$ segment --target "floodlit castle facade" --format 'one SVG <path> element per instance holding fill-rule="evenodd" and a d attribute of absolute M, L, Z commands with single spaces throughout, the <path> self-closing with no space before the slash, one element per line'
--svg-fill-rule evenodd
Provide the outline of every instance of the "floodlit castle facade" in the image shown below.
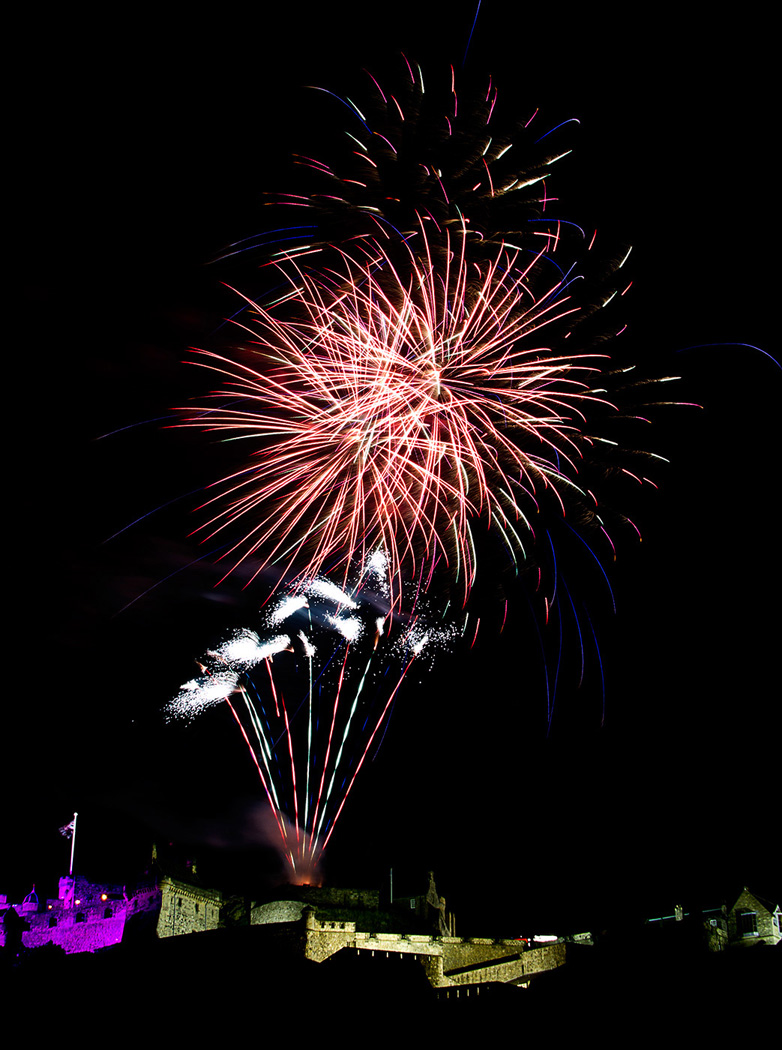
<path fill-rule="evenodd" d="M 22 949 L 34 949 L 50 943 L 61 947 L 66 953 L 93 952 L 118 944 L 137 933 L 153 930 L 158 939 L 218 928 L 222 898 L 220 892 L 168 877 L 142 881 L 129 889 L 121 884 L 92 882 L 82 876 L 60 878 L 58 898 L 40 901 L 34 890 L 19 904 L 11 904 L 4 895 L 0 895 L 0 911 L 2 915 L 1 942 L 5 947 L 15 943 Z"/>

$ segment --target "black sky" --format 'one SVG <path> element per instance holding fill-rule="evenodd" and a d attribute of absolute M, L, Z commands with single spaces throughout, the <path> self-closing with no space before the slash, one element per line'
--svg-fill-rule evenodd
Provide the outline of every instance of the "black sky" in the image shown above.
<path fill-rule="evenodd" d="M 464 76 L 476 84 L 492 73 L 506 118 L 539 105 L 551 125 L 574 115 L 574 156 L 561 166 L 560 211 L 610 240 L 634 244 L 629 336 L 649 371 L 683 375 L 678 396 L 704 406 L 665 413 L 649 445 L 672 459 L 656 496 L 638 507 L 643 544 L 624 538 L 615 572 L 616 618 L 597 594 L 607 687 L 605 711 L 595 679 L 581 691 L 564 687 L 548 734 L 541 677 L 520 611 L 499 640 L 484 632 L 474 653 L 456 656 L 399 703 L 381 753 L 358 785 L 328 854 L 327 873 L 334 881 L 378 882 L 392 864 L 404 881 L 435 867 L 441 890 L 472 925 L 594 924 L 619 901 L 643 911 L 730 892 L 736 882 L 778 898 L 782 886 L 772 862 L 778 796 L 773 773 L 778 747 L 778 403 L 782 374 L 762 353 L 728 344 L 746 342 L 778 356 L 774 343 L 770 43 L 756 20 L 706 25 L 670 4 L 631 24 L 620 10 L 531 12 L 484 0 Z M 189 662 L 244 599 L 230 585 L 215 593 L 207 564 L 188 569 L 187 498 L 108 543 L 102 542 L 143 513 L 203 485 L 208 457 L 195 436 L 148 425 L 100 436 L 168 413 L 200 387 L 181 362 L 188 345 L 207 342 L 230 302 L 219 281 L 256 282 L 254 269 L 205 267 L 223 245 L 264 228 L 263 191 L 282 191 L 290 153 L 342 131 L 341 107 L 303 88 L 310 83 L 361 98 L 364 68 L 398 77 L 400 49 L 436 79 L 462 60 L 474 6 L 403 3 L 384 9 L 349 3 L 330 13 L 309 2 L 276 14 L 222 12 L 199 21 L 148 14 L 95 26 L 64 20 L 27 45 L 29 77 L 18 89 L 19 297 L 13 312 L 23 423 L 11 424 L 12 462 L 20 461 L 9 558 L 13 622 L 23 645 L 6 656 L 13 668 L 3 724 L 7 811 L 0 888 L 16 894 L 62 869 L 66 850 L 55 831 L 77 807 L 83 814 L 85 865 L 134 865 L 151 837 L 239 843 L 261 806 L 248 762 L 229 725 L 184 732 L 163 729 L 158 710 L 192 669 Z M 266 853 L 245 860 L 262 874 L 272 862 Z M 142 599 L 139 595 L 175 568 L 183 570 Z"/>

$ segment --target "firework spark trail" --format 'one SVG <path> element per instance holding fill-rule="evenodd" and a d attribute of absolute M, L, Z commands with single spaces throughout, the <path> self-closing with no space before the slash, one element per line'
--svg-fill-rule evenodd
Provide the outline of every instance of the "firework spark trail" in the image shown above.
<path fill-rule="evenodd" d="M 338 709 L 339 705 L 350 646 L 345 647 L 345 655 L 342 664 L 335 694 L 331 720 L 319 788 L 317 794 L 317 799 L 314 811 L 313 824 L 316 840 L 321 825 L 318 821 L 318 815 L 323 797 L 323 789 L 327 772 Z"/>
<path fill-rule="evenodd" d="M 555 132 L 562 126 L 579 122 L 571 118 L 545 130 L 534 127 L 538 109 L 523 122 L 514 122 L 512 134 L 492 126 L 498 94 L 489 77 L 489 89 L 458 105 L 455 70 L 450 69 L 450 92 L 426 92 L 420 66 L 416 75 L 405 57 L 402 91 L 388 94 L 370 72 L 372 100 L 366 115 L 351 100 L 317 87 L 322 97 L 337 99 L 345 108 L 334 115 L 351 114 L 351 124 L 343 129 L 350 145 L 342 163 L 295 154 L 295 163 L 308 169 L 309 180 L 299 193 L 274 194 L 267 204 L 308 209 L 315 221 L 306 228 L 287 225 L 273 232 L 301 242 L 273 253 L 271 257 L 284 261 L 306 258 L 325 272 L 329 264 L 324 259 L 335 247 L 356 246 L 381 238 L 393 253 L 415 235 L 420 216 L 426 216 L 440 233 L 467 222 L 472 254 L 478 258 L 513 240 L 536 255 L 535 240 L 548 239 L 554 247 L 565 225 L 577 226 L 551 213 L 552 198 L 545 185 L 552 166 L 570 153 L 570 149 L 556 149 Z"/>
<path fill-rule="evenodd" d="M 415 576 L 425 564 L 430 574 L 439 558 L 458 568 L 466 596 L 476 573 L 472 527 L 480 517 L 495 523 L 514 555 L 524 558 L 520 532 L 529 531 L 528 513 L 541 489 L 553 492 L 562 508 L 574 497 L 586 501 L 586 494 L 576 480 L 584 448 L 592 443 L 581 431 L 591 406 L 610 407 L 604 395 L 592 393 L 589 382 L 605 355 L 558 356 L 540 339 L 547 327 L 564 321 L 574 310 L 560 280 L 536 295 L 529 283 L 533 264 L 517 269 L 518 253 L 502 251 L 469 282 L 462 235 L 444 272 L 410 259 L 411 274 L 406 281 L 379 249 L 384 266 L 382 276 L 346 258 L 344 278 L 334 286 L 303 274 L 293 302 L 301 314 L 293 321 L 257 306 L 259 368 L 203 351 L 195 362 L 227 377 L 229 385 L 213 394 L 222 404 L 186 415 L 183 424 L 252 441 L 255 464 L 217 483 L 222 492 L 203 505 L 217 511 L 203 528 L 210 536 L 248 521 L 227 555 L 234 566 L 253 554 L 309 579 L 327 569 L 347 575 L 351 562 L 380 547 L 387 551 L 393 577 Z M 230 407 L 231 399 L 251 407 Z"/>
<path fill-rule="evenodd" d="M 335 759 L 328 787 L 323 802 L 323 809 L 320 822 L 316 825 L 313 840 L 313 847 L 320 838 L 323 823 L 338 771 L 341 767 L 341 762 L 345 745 L 350 735 L 353 720 L 376 649 L 374 647 L 354 695 L 353 702 L 345 726 L 337 755 Z M 341 812 L 347 794 L 347 790 L 342 798 L 342 802 L 331 824 L 330 835 Z M 379 721 L 382 722 L 385 715 L 385 708 Z M 362 763 L 356 768 L 356 774 Z M 325 848 L 325 840 L 322 848 Z"/>
<path fill-rule="evenodd" d="M 594 244 L 576 224 L 552 214 L 548 168 L 570 151 L 543 154 L 541 144 L 558 130 L 529 131 L 536 113 L 519 130 L 526 152 L 492 128 L 497 88 L 473 105 L 458 105 L 452 68 L 450 111 L 426 122 L 423 75 L 408 63 L 409 80 L 396 98 L 372 79 L 379 97 L 378 120 L 339 98 L 359 126 L 348 132 L 357 178 L 340 177 L 331 165 L 301 154 L 296 160 L 329 184 L 327 193 L 286 194 L 276 202 L 314 211 L 312 225 L 274 229 L 288 246 L 265 257 L 278 267 L 284 286 L 263 306 L 242 295 L 252 320 L 234 322 L 252 342 L 236 355 L 197 350 L 195 363 L 224 377 L 209 405 L 183 411 L 182 424 L 250 444 L 250 460 L 215 484 L 199 532 L 208 538 L 220 533 L 230 571 L 251 557 L 258 564 L 250 581 L 271 564 L 290 589 L 263 618 L 263 640 L 252 631 L 239 632 L 207 657 L 213 664 L 171 702 L 169 716 L 189 718 L 226 699 L 249 747 L 294 872 L 315 866 L 410 667 L 423 650 L 467 631 L 467 601 L 479 570 L 478 523 L 499 540 L 516 566 L 529 562 L 531 547 L 554 567 L 547 593 L 538 567 L 538 598 L 559 634 L 553 667 L 544 660 L 549 724 L 560 676 L 564 612 L 575 618 L 584 675 L 584 640 L 572 593 L 560 571 L 545 516 L 563 521 L 603 570 L 599 558 L 579 533 L 583 525 L 610 539 L 592 475 L 595 464 L 641 483 L 654 483 L 620 461 L 625 452 L 602 431 L 606 420 L 622 419 L 608 392 L 621 372 L 591 348 L 599 337 L 588 321 L 618 293 L 618 287 L 575 295 L 581 274 L 570 252 L 571 238 L 580 235 L 589 254 Z M 425 595 L 436 578 L 461 593 L 464 623 L 434 628 Z M 296 704 L 290 678 L 303 656 L 307 660 L 305 697 Z M 390 691 L 378 688 L 379 669 L 394 668 Z M 229 700 L 238 688 L 245 701 L 246 718 Z M 348 584 L 355 565 L 363 565 L 357 582 Z M 364 669 L 355 686 L 353 664 Z M 239 253 L 255 246 L 237 241 Z"/>
<path fill-rule="evenodd" d="M 258 630 L 240 629 L 206 653 L 201 664 L 202 677 L 186 684 L 164 711 L 168 719 L 190 720 L 225 700 L 248 748 L 280 836 L 284 856 L 296 878 L 311 875 L 344 807 L 344 803 L 387 715 L 411 664 L 427 649 L 445 645 L 458 633 L 453 625 L 428 623 L 423 600 L 413 595 L 418 610 L 411 616 L 397 611 L 392 626 L 388 615 L 393 598 L 385 558 L 374 552 L 366 561 L 353 587 L 347 589 L 321 577 L 299 583 L 294 592 L 282 596 L 264 613 Z M 299 674 L 305 660 L 306 691 L 300 702 L 290 700 L 302 689 Z M 356 676 L 353 666 L 362 652 L 366 655 Z M 243 706 L 232 699 L 234 692 L 242 696 Z M 298 625 L 306 622 L 308 634 Z"/>
<path fill-rule="evenodd" d="M 609 406 L 605 390 L 589 389 L 589 372 L 600 373 L 607 355 L 576 352 L 558 357 L 552 352 L 592 310 L 609 302 L 614 292 L 579 305 L 570 298 L 575 274 L 572 258 L 561 265 L 563 226 L 587 238 L 577 224 L 546 213 L 548 168 L 570 151 L 544 156 L 537 147 L 569 120 L 530 139 L 532 118 L 518 131 L 527 141 L 507 159 L 514 141 L 488 131 L 497 95 L 491 84 L 479 106 L 461 107 L 460 134 L 423 115 L 424 79 L 406 60 L 406 111 L 371 78 L 381 102 L 370 124 L 352 100 L 339 99 L 370 135 L 366 144 L 347 132 L 373 176 L 369 182 L 340 177 L 330 165 L 306 157 L 299 160 L 345 186 L 345 198 L 315 193 L 289 201 L 316 210 L 320 235 L 312 243 L 276 253 L 287 289 L 269 309 L 246 299 L 259 327 L 240 325 L 252 336 L 260 362 L 244 362 L 201 351 L 196 362 L 226 376 L 232 386 L 213 395 L 228 404 L 188 414 L 183 423 L 253 443 L 252 464 L 215 483 L 221 492 L 203 505 L 211 515 L 200 531 L 230 536 L 226 555 L 232 568 L 250 556 L 308 577 L 322 571 L 347 573 L 352 559 L 380 546 L 389 552 L 394 575 L 415 577 L 422 561 L 430 582 L 439 563 L 448 565 L 468 595 L 477 571 L 473 530 L 479 518 L 491 523 L 516 562 L 528 559 L 524 536 L 532 534 L 528 511 L 539 512 L 541 494 L 553 494 L 563 515 L 569 503 L 590 503 L 577 474 L 598 440 L 585 429 L 596 405 Z M 301 270 L 302 251 L 314 256 L 315 269 Z M 369 227 L 379 216 L 397 236 Z M 343 232 L 323 236 L 330 217 Z M 603 529 L 599 513 L 590 507 L 588 517 Z M 426 153 L 427 163 L 413 164 L 417 149 Z M 450 71 L 456 121 L 455 73 Z M 549 345 L 536 345 L 544 328 Z M 401 212 L 397 227 L 388 208 Z M 388 194 L 391 181 L 401 196 Z"/>
<path fill-rule="evenodd" d="M 280 809 L 267 763 L 265 776 L 258 761 L 256 751 L 236 710 L 230 699 L 230 696 L 224 696 L 225 701 L 228 705 L 249 750 L 268 800 L 284 845 L 287 846 L 286 836 L 283 824 L 280 818 Z M 289 849 L 287 853 L 295 869 L 295 861 Z M 243 696 L 248 706 L 250 705 L 246 692 L 242 690 Z"/>
<path fill-rule="evenodd" d="M 352 777 L 343 795 L 340 805 L 329 830 L 320 849 L 325 850 L 344 807 L 345 803 L 360 770 L 368 754 L 376 735 L 386 717 L 408 671 L 417 653 L 414 653 L 402 671 L 400 677 L 386 703 L 358 762 Z"/>

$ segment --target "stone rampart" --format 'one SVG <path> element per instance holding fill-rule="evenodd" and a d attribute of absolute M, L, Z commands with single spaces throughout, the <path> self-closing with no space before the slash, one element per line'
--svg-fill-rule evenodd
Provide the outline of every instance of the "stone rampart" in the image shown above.
<path fill-rule="evenodd" d="M 494 960 L 498 958 L 518 955 L 524 948 L 523 942 L 515 940 L 497 940 L 486 938 L 464 938 L 442 937 L 444 960 L 444 964 L 446 972 Z"/>
<path fill-rule="evenodd" d="M 49 927 L 48 922 L 44 925 L 38 925 L 22 934 L 22 943 L 24 948 L 29 949 L 37 948 L 52 943 L 64 949 L 68 954 L 82 952 L 94 952 L 122 942 L 125 925 L 125 910 L 107 919 L 97 915 L 68 923 L 60 919 L 54 928 Z"/>
<path fill-rule="evenodd" d="M 424 968 L 430 983 L 437 988 L 480 984 L 486 982 L 526 983 L 532 976 L 565 964 L 566 947 L 563 943 L 525 950 L 521 941 L 496 941 L 491 939 L 442 937 L 427 935 L 380 933 L 357 930 L 354 922 L 319 921 L 312 910 L 306 914 L 306 941 L 305 956 L 319 963 L 347 946 L 361 952 L 383 955 L 402 954 L 418 958 Z"/>
<path fill-rule="evenodd" d="M 442 956 L 442 945 L 440 939 L 429 935 L 356 932 L 355 947 L 360 950 L 383 953 L 407 954 L 417 956 Z"/>
<path fill-rule="evenodd" d="M 558 943 L 488 960 L 483 960 L 456 970 L 446 970 L 444 977 L 447 984 L 460 986 L 494 982 L 518 984 L 526 984 L 533 976 L 563 966 L 566 960 L 566 945 Z"/>
<path fill-rule="evenodd" d="M 157 937 L 163 938 L 216 929 L 218 925 L 222 897 L 219 892 L 197 887 L 169 878 L 165 878 L 160 881 L 160 911 L 157 924 Z"/>
<path fill-rule="evenodd" d="M 313 961 L 320 962 L 346 947 L 354 947 L 356 942 L 356 922 L 319 922 L 311 909 L 305 909 L 306 934 L 305 945 L 305 957 Z"/>

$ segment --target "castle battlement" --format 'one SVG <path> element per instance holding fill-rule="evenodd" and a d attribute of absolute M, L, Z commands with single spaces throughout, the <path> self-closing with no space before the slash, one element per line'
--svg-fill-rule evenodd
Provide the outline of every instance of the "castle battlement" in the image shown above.
<path fill-rule="evenodd" d="M 518 940 L 390 932 L 373 932 L 371 928 L 380 913 L 368 911 L 363 922 L 369 929 L 357 929 L 360 921 L 320 920 L 312 907 L 302 907 L 300 913 L 305 929 L 305 957 L 319 963 L 345 949 L 375 955 L 415 957 L 421 963 L 431 984 L 438 989 L 497 982 L 526 985 L 534 975 L 558 968 L 566 961 L 567 946 L 561 942 L 533 948 L 525 942 Z M 268 921 L 268 905 L 257 911 L 258 921 Z M 294 915 L 293 910 L 283 911 L 278 904 L 276 914 Z"/>

